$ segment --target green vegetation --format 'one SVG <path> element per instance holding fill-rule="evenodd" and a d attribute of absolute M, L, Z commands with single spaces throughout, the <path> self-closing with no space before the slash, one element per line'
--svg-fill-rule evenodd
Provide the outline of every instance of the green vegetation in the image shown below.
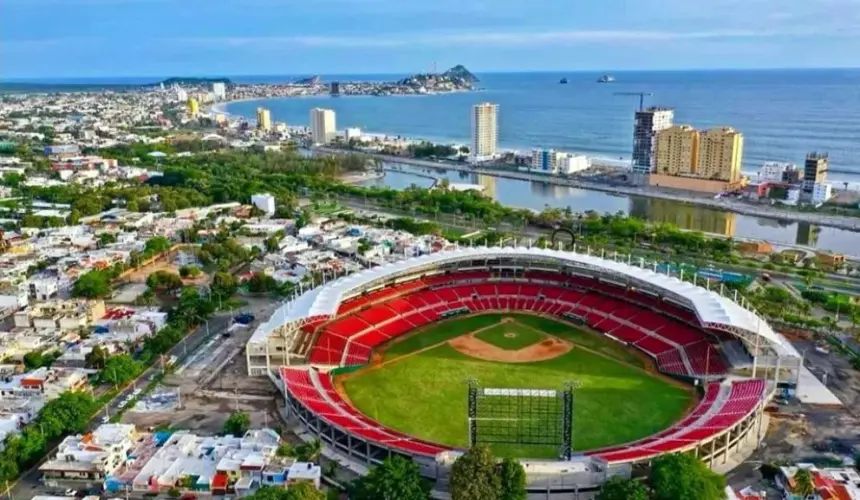
<path fill-rule="evenodd" d="M 108 297 L 112 293 L 111 278 L 110 274 L 101 270 L 92 270 L 80 276 L 74 283 L 72 289 L 72 296 L 92 299 Z"/>
<path fill-rule="evenodd" d="M 180 276 L 175 273 L 164 270 L 159 270 L 149 275 L 146 281 L 147 287 L 152 290 L 162 292 L 175 292 L 183 288 L 184 284 Z"/>
<path fill-rule="evenodd" d="M 385 351 L 385 359 L 387 360 L 417 351 L 449 340 L 488 326 L 498 324 L 500 317 L 496 315 L 478 315 L 461 318 L 455 318 L 431 324 L 388 346 Z"/>
<path fill-rule="evenodd" d="M 4 448 L 0 453 L 0 482 L 13 481 L 20 473 L 37 463 L 47 451 L 48 443 L 70 433 L 80 433 L 84 430 L 97 405 L 90 394 L 82 392 L 65 392 L 56 399 L 47 403 L 36 418 L 18 434 L 6 439 Z"/>
<path fill-rule="evenodd" d="M 37 350 L 39 351 L 33 351 L 28 353 L 23 356 L 23 361 L 27 370 L 33 370 L 42 367 L 50 367 L 53 362 L 62 354 L 58 351 Z"/>
<path fill-rule="evenodd" d="M 526 500 L 526 475 L 522 466 L 518 461 L 511 459 L 505 459 L 500 462 L 496 460 L 489 448 L 481 446 L 471 447 L 465 454 L 459 457 L 452 466 L 450 483 L 452 500 Z"/>
<path fill-rule="evenodd" d="M 726 481 L 725 477 L 712 471 L 700 460 L 690 454 L 675 453 L 661 456 L 654 459 L 651 464 L 650 483 L 652 491 L 652 500 L 684 500 L 688 499 L 707 500 L 724 500 Z"/>
<path fill-rule="evenodd" d="M 194 279 L 202 275 L 202 271 L 199 267 L 192 265 L 182 266 L 179 269 L 179 274 L 181 278 L 186 279 Z"/>
<path fill-rule="evenodd" d="M 265 486 L 255 491 L 253 494 L 243 497 L 248 500 L 326 500 L 326 495 L 321 490 L 317 490 L 312 483 L 298 483 L 286 488 Z"/>
<path fill-rule="evenodd" d="M 250 419 L 248 414 L 243 412 L 234 412 L 229 416 L 224 425 L 223 432 L 228 435 L 232 435 L 236 437 L 242 437 L 247 432 L 250 427 Z"/>
<path fill-rule="evenodd" d="M 546 338 L 543 334 L 531 328 L 518 323 L 515 321 L 511 321 L 490 327 L 475 334 L 475 337 L 483 341 L 505 350 L 518 350 L 537 343 Z"/>
<path fill-rule="evenodd" d="M 421 477 L 419 467 L 414 462 L 395 455 L 391 458 L 386 459 L 382 464 L 371 469 L 370 473 L 353 481 L 348 487 L 349 498 L 353 500 L 427 500 L 431 498 L 429 493 L 431 489 L 430 484 Z"/>
<path fill-rule="evenodd" d="M 635 479 L 626 479 L 620 476 L 613 476 L 601 486 L 600 490 L 595 500 L 649 500 L 649 493 L 647 488 L 642 482 Z"/>
<path fill-rule="evenodd" d="M 666 428 L 678 419 L 690 405 L 692 397 L 689 391 L 647 373 L 640 369 L 582 349 L 575 349 L 557 358 L 541 362 L 510 364 L 480 360 L 464 355 L 445 344 L 417 353 L 421 349 L 498 322 L 500 315 L 489 315 L 453 319 L 433 325 L 392 346 L 386 353 L 385 360 L 390 362 L 382 368 L 353 374 L 343 382 L 351 400 L 362 412 L 397 430 L 446 444 L 464 446 L 467 442 L 465 380 L 476 378 L 482 386 L 495 387 L 558 389 L 574 379 L 583 385 L 576 392 L 574 428 L 578 430 L 574 438 L 574 447 L 579 450 L 608 446 L 641 438 Z M 571 340 L 591 338 L 591 345 L 623 362 L 628 360 L 618 352 L 605 346 L 599 336 L 577 331 L 570 326 L 544 318 L 517 316 L 517 320 L 534 326 L 548 334 L 562 336 L 561 331 L 570 332 L 563 336 Z M 546 448 L 495 447 L 494 451 L 500 455 L 547 457 L 557 456 L 557 450 Z M 395 359 L 409 353 L 414 355 Z"/>
<path fill-rule="evenodd" d="M 125 384 L 137 378 L 143 371 L 145 367 L 142 362 L 135 360 L 130 354 L 119 354 L 121 355 L 110 356 L 104 363 L 101 373 L 101 378 L 104 382 L 115 385 Z"/>

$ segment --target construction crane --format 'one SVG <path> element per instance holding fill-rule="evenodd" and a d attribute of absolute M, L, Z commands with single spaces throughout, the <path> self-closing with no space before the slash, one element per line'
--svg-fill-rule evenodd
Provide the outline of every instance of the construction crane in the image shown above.
<path fill-rule="evenodd" d="M 652 96 L 654 93 L 646 92 L 615 92 L 614 95 L 625 96 L 639 96 L 639 109 L 640 111 L 644 109 L 644 98 L 647 96 Z"/>

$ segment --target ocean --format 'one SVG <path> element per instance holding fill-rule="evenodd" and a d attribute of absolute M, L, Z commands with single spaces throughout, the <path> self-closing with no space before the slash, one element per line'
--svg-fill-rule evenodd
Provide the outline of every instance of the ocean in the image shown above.
<path fill-rule="evenodd" d="M 630 160 L 634 111 L 639 105 L 639 96 L 617 95 L 622 92 L 648 92 L 654 94 L 645 98 L 646 106 L 663 106 L 675 108 L 675 122 L 701 128 L 729 125 L 742 132 L 745 137 L 743 171 L 754 175 L 764 161 L 786 161 L 801 165 L 808 151 L 830 153 L 830 181 L 860 182 L 860 159 L 856 158 L 860 144 L 860 69 L 754 70 L 616 72 L 616 83 L 596 84 L 599 74 L 580 72 L 504 73 L 477 74 L 481 91 L 419 96 L 322 96 L 235 102 L 224 106 L 229 113 L 253 119 L 257 106 L 270 108 L 273 120 L 293 125 L 308 125 L 310 108 L 327 107 L 336 111 L 338 129 L 358 127 L 365 131 L 447 142 L 468 143 L 470 132 L 470 107 L 485 100 L 499 105 L 499 145 L 506 149 L 550 148 L 563 151 L 583 153 L 597 158 Z M 372 75 L 348 76 L 323 76 L 323 80 L 393 80 L 399 76 Z M 277 81 L 275 76 L 253 80 Z M 559 84 L 561 77 L 568 78 L 569 84 Z"/>

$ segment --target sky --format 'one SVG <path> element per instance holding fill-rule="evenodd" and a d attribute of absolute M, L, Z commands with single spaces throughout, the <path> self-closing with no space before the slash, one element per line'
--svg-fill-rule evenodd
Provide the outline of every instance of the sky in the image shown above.
<path fill-rule="evenodd" d="M 0 0 L 0 79 L 99 77 L 413 73 L 462 64 L 474 72 L 514 71 L 686 69 L 840 67 L 860 67 L 860 0 L 289 0 Z"/>

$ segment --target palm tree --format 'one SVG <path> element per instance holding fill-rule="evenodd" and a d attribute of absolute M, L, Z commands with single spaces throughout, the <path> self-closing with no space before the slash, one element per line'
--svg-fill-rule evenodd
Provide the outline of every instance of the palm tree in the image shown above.
<path fill-rule="evenodd" d="M 800 469 L 793 475 L 794 486 L 792 492 L 804 498 L 809 496 L 815 494 L 815 487 L 812 475 L 808 469 Z"/>

